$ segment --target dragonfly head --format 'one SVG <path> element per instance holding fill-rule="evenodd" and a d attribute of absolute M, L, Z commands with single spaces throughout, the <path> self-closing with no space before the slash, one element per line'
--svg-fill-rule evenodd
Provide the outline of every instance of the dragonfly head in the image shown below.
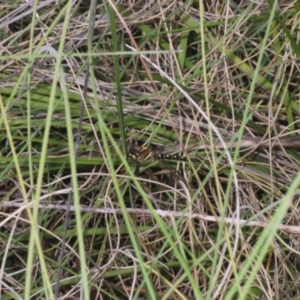
<path fill-rule="evenodd" d="M 149 148 L 143 147 L 139 149 L 138 149 L 134 147 L 130 147 L 128 151 L 128 154 L 129 158 L 137 162 L 153 161 L 154 157 L 153 153 Z"/>

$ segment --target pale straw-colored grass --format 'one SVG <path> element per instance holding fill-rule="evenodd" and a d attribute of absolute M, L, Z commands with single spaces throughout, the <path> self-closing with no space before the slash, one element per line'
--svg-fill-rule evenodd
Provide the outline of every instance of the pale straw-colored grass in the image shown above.
<path fill-rule="evenodd" d="M 116 4 L 111 1 L 50 1 L 0 3 L 0 49 L 1 53 L 0 82 L 1 119 L 0 194 L 0 299 L 298 299 L 299 217 L 298 203 L 299 169 L 299 44 L 297 4 L 291 1 L 282 3 L 235 1 L 229 3 L 212 1 L 184 3 L 179 1 L 121 1 Z M 125 155 L 131 145 L 150 147 L 154 153 L 183 155 L 187 157 L 187 162 L 161 161 L 145 161 L 138 166 Z M 188 158 L 199 159 L 192 163 Z"/>

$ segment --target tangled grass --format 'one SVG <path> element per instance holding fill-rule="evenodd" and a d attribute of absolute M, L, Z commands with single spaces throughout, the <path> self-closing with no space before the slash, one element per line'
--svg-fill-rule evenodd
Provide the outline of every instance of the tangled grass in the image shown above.
<path fill-rule="evenodd" d="M 299 196 L 299 65 L 299 6 L 298 2 L 212 1 L 183 3 L 179 1 L 119 1 L 117 5 L 111 1 L 18 1 L 0 4 L 1 65 L 0 70 L 0 142 L 1 146 L 0 167 L 0 299 L 299 299 Z M 159 154 L 180 154 L 187 158 L 186 162 L 163 160 L 141 160 L 138 164 L 126 155 L 131 145 L 138 149 L 144 146 Z"/>

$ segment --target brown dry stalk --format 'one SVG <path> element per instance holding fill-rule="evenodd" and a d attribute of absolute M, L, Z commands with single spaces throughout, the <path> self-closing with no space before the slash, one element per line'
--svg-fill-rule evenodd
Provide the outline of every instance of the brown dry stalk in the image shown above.
<path fill-rule="evenodd" d="M 209 216 L 204 214 L 198 213 L 183 213 L 179 211 L 174 211 L 162 210 L 158 209 L 153 211 L 162 218 L 180 218 L 184 217 L 190 219 L 199 219 L 203 221 L 219 223 L 223 221 L 228 225 L 236 225 L 254 227 L 260 227 L 264 228 L 268 226 L 268 222 L 256 221 L 249 221 L 241 219 L 227 217 L 222 219 L 221 217 Z M 19 207 L 19 209 L 9 215 L 5 220 L 0 223 L 0 228 L 6 222 L 27 208 L 33 208 L 33 203 L 26 204 L 22 203 L 0 202 L 0 207 Z M 84 206 L 80 206 L 80 211 L 85 212 L 107 214 L 123 214 L 123 211 L 121 209 L 109 208 L 105 207 L 101 208 L 95 208 Z M 65 205 L 47 204 L 40 204 L 38 208 L 43 209 L 67 210 L 74 211 L 76 210 L 75 206 L 71 205 L 69 208 Z M 279 224 L 277 228 L 279 230 L 295 234 L 300 234 L 300 226 L 294 226 Z M 127 213 L 137 215 L 145 215 L 152 216 L 153 212 L 147 209 L 126 208 Z"/>

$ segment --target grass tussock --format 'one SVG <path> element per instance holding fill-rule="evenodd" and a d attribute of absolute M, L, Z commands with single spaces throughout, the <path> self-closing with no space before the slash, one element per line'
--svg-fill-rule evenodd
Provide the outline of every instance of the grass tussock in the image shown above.
<path fill-rule="evenodd" d="M 0 299 L 299 299 L 299 196 L 299 88 L 299 6 L 298 2 L 234 1 L 206 1 L 203 5 L 199 2 L 161 1 L 114 2 L 96 1 L 37 1 L 33 3 L 18 1 L 0 3 L 0 48 L 1 54 L 0 77 Z M 167 159 L 166 155 L 181 156 L 179 161 Z"/>

